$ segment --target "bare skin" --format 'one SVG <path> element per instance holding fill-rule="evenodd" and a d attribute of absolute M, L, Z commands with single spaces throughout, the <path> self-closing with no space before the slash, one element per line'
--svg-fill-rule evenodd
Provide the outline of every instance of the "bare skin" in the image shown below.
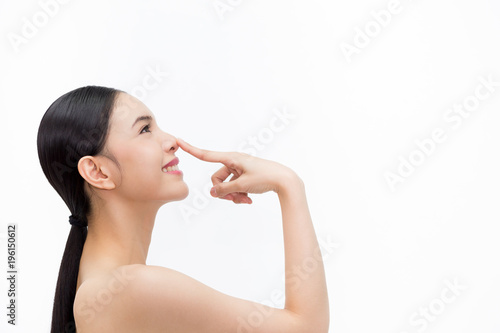
<path fill-rule="evenodd" d="M 307 203 L 304 183 L 294 171 L 279 163 L 236 152 L 217 152 L 197 148 L 160 130 L 157 126 L 151 113 L 144 105 L 130 96 L 122 93 L 113 113 L 106 152 L 113 155 L 120 166 L 105 156 L 88 156 L 79 161 L 79 171 L 93 190 L 92 213 L 89 217 L 88 235 L 81 260 L 74 309 L 75 319 L 78 333 L 121 332 L 174 332 L 225 333 L 244 332 L 267 333 L 275 332 L 300 333 L 327 333 L 329 324 L 329 310 L 324 268 Z M 285 253 L 285 309 L 276 309 L 221 293 L 186 275 L 168 268 L 145 265 L 156 215 L 159 208 L 167 202 L 184 199 L 189 193 L 181 175 L 166 174 L 161 171 L 162 166 L 173 159 L 178 147 L 202 161 L 223 165 L 211 178 L 217 193 L 211 192 L 214 197 L 241 203 L 252 204 L 248 194 L 274 191 L 278 196 L 281 208 Z M 135 118 L 149 114 L 153 119 L 140 122 L 131 130 Z M 228 182 L 224 182 L 232 173 L 232 177 Z"/>

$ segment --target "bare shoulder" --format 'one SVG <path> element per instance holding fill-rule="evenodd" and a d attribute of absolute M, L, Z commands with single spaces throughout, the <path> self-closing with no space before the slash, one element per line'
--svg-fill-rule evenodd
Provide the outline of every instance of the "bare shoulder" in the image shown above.
<path fill-rule="evenodd" d="M 74 309 L 78 333 L 107 331 L 134 332 L 212 332 L 222 333 L 227 332 L 253 332 L 257 333 L 278 332 L 302 332 L 300 318 L 286 310 L 273 308 L 235 297 L 222 293 L 180 272 L 160 266 L 132 265 L 118 268 L 96 281 L 86 281 L 78 291 Z"/>
<path fill-rule="evenodd" d="M 138 270 L 140 265 L 128 265 L 118 267 L 114 269 L 95 275 L 90 278 L 85 280 L 76 292 L 73 310 L 78 333 L 91 332 L 99 332 L 101 328 L 104 333 L 104 327 L 112 326 L 115 327 L 120 321 L 119 313 L 122 304 L 126 302 L 125 297 L 133 279 L 134 272 Z"/>

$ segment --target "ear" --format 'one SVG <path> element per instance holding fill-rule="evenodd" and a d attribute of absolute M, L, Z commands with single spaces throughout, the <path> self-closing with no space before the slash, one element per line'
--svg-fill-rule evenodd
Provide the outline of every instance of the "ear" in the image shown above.
<path fill-rule="evenodd" d="M 116 172 L 112 172 L 117 168 L 112 168 L 109 160 L 105 160 L 102 156 L 97 157 L 93 156 L 83 156 L 79 161 L 78 166 L 78 170 L 81 176 L 92 186 L 99 189 L 107 190 L 111 190 L 116 188 L 116 181 L 112 178 L 117 176 Z"/>

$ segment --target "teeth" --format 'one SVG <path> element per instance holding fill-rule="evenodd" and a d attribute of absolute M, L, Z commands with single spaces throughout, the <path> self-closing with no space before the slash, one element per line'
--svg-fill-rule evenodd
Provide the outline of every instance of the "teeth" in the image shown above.
<path fill-rule="evenodd" d="M 165 172 L 175 171 L 179 170 L 179 169 L 178 165 L 173 165 L 175 166 L 170 166 L 166 168 L 163 168 L 162 171 Z"/>

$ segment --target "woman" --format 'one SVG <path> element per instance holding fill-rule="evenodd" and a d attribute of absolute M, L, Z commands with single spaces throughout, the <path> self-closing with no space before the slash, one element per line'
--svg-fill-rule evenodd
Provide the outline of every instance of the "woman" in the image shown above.
<path fill-rule="evenodd" d="M 136 98 L 121 91 L 104 87 L 86 86 L 64 94 L 49 107 L 40 124 L 37 143 L 40 162 L 45 175 L 71 211 L 71 228 L 59 272 L 53 309 L 52 332 L 177 332 L 288 332 L 327 332 L 329 324 L 329 307 L 323 263 L 307 204 L 304 184 L 294 171 L 278 163 L 237 152 L 218 152 L 199 149 L 161 130 L 150 110 Z M 285 251 L 285 309 L 276 309 L 221 293 L 183 274 L 168 268 L 145 265 L 157 211 L 165 203 L 187 198 L 188 190 L 175 155 L 179 147 L 200 160 L 224 165 L 212 176 L 211 196 L 239 203 L 253 203 L 247 193 L 277 192 L 281 206 Z M 223 182 L 232 174 L 230 181 Z"/>

